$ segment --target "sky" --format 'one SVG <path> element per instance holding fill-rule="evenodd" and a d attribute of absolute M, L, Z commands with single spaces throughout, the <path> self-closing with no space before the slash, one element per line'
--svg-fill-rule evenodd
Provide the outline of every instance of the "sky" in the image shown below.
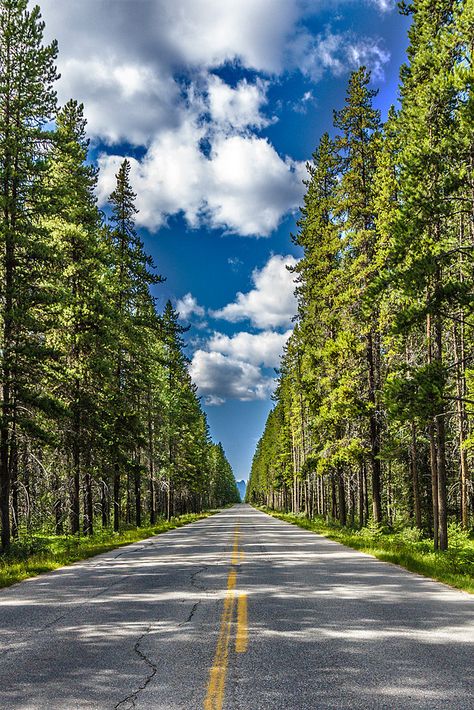
<path fill-rule="evenodd" d="M 55 37 L 59 43 L 58 102 L 74 98 L 84 103 L 91 146 L 90 159 L 100 167 L 98 198 L 102 207 L 113 188 L 115 172 L 125 156 L 131 160 L 131 179 L 137 198 L 139 232 L 166 283 L 157 285 L 154 294 L 160 309 L 170 298 L 188 329 L 186 355 L 209 421 L 211 437 L 223 444 L 237 479 L 248 479 L 252 457 L 270 409 L 280 355 L 293 326 L 296 307 L 292 275 L 288 268 L 302 255 L 291 241 L 303 196 L 306 164 L 324 131 L 332 132 L 333 110 L 343 107 L 349 73 L 364 63 L 371 71 L 373 87 L 379 90 L 376 102 L 384 118 L 390 105 L 396 102 L 399 68 L 405 57 L 408 23 L 391 0 L 93 0 L 40 0 L 47 41 Z"/>

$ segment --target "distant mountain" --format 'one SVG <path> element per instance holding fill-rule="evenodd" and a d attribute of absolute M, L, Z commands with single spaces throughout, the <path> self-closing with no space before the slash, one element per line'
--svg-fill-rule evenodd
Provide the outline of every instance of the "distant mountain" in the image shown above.
<path fill-rule="evenodd" d="M 237 482 L 237 486 L 242 501 L 243 503 L 245 499 L 246 485 L 246 481 L 242 480 Z"/>

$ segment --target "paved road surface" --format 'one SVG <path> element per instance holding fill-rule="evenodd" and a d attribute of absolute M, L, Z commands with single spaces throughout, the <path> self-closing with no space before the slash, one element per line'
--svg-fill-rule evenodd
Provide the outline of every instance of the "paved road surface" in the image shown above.
<path fill-rule="evenodd" d="M 20 584 L 0 592 L 0 709 L 75 710 L 81 708 L 189 710 L 312 710 L 324 708 L 474 709 L 474 597 L 398 569 L 243 506 L 237 506 L 214 517 Z"/>

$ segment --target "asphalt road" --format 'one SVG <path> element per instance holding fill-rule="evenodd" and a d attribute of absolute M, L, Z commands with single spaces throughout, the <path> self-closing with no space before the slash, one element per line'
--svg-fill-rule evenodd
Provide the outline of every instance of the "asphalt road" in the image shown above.
<path fill-rule="evenodd" d="M 78 708 L 193 710 L 312 710 L 324 708 L 474 709 L 474 597 L 404 571 L 241 505 L 199 522 L 22 583 L 0 592 L 0 709 L 74 710 Z"/>

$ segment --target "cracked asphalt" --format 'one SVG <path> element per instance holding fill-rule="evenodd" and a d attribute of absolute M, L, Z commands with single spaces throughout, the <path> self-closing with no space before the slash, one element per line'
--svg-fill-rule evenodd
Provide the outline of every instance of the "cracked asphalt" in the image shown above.
<path fill-rule="evenodd" d="M 226 640 L 223 697 L 207 707 L 242 710 L 313 710 L 317 708 L 373 708 L 474 709 L 472 670 L 474 659 L 474 597 L 410 573 L 273 518 L 242 504 L 196 523 L 56 571 L 0 591 L 0 709 L 74 710 L 81 708 L 196 710 L 203 708 L 219 639 Z M 248 604 L 248 649 L 237 654 L 234 647 L 236 620 L 228 621 L 228 638 L 221 635 L 226 594 L 247 594 Z M 230 573 L 235 589 L 227 589 Z"/>

